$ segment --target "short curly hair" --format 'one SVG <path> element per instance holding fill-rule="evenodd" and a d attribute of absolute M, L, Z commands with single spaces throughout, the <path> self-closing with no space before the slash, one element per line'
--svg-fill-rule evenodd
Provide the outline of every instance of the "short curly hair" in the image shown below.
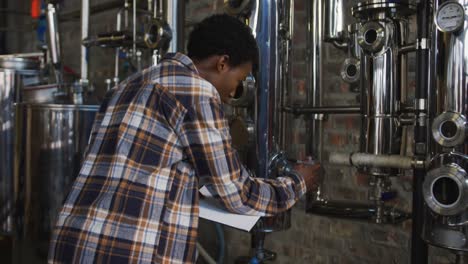
<path fill-rule="evenodd" d="M 229 56 L 229 65 L 235 67 L 248 62 L 252 63 L 254 72 L 258 67 L 258 61 L 259 53 L 257 44 L 250 28 L 245 24 L 236 18 L 225 14 L 217 14 L 206 18 L 196 25 L 190 34 L 187 47 L 188 56 L 193 59 L 202 60 L 214 55 L 223 55 L 225 54 Z"/>

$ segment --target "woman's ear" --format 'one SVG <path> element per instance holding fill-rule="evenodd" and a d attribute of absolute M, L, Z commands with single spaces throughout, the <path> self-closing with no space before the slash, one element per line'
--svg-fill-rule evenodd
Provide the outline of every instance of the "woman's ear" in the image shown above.
<path fill-rule="evenodd" d="M 229 71 L 230 67 L 229 66 L 229 56 L 227 55 L 223 55 L 218 57 L 217 64 L 216 64 L 218 72 L 220 73 Z"/>

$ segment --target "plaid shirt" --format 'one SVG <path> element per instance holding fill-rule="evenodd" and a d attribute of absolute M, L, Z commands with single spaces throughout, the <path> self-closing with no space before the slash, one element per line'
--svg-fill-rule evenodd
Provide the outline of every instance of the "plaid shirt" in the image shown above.
<path fill-rule="evenodd" d="M 179 53 L 168 55 L 158 64 L 132 76 L 117 86 L 105 99 L 96 117 L 85 161 L 60 213 L 51 241 L 48 263 L 194 263 L 196 259 L 196 246 L 198 223 L 199 186 L 202 181 L 210 192 L 227 210 L 241 214 L 262 215 L 272 215 L 289 209 L 305 191 L 305 184 L 302 178 L 283 177 L 276 180 L 268 180 L 251 177 L 240 163 L 236 152 L 231 145 L 231 137 L 218 92 L 212 84 L 200 77 L 194 63 L 186 56 Z"/>

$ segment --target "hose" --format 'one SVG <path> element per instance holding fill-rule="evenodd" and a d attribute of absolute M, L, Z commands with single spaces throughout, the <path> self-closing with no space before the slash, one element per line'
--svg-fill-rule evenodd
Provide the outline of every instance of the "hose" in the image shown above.
<path fill-rule="evenodd" d="M 224 263 L 225 251 L 225 242 L 224 231 L 222 225 L 218 223 L 215 224 L 215 225 L 217 237 L 218 245 L 219 243 L 218 252 L 217 263 L 220 264 Z"/>
<path fill-rule="evenodd" d="M 203 257 L 208 264 L 217 264 L 215 260 L 209 255 L 207 251 L 203 248 L 199 242 L 197 242 L 196 245 L 196 247 L 201 256 Z"/>

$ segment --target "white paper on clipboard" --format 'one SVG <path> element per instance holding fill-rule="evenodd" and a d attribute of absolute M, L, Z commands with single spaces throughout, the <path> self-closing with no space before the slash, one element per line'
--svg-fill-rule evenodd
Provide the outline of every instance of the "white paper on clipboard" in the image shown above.
<path fill-rule="evenodd" d="M 260 218 L 260 216 L 256 216 L 242 215 L 229 212 L 222 208 L 217 201 L 213 198 L 209 198 L 210 194 L 205 186 L 200 189 L 200 193 L 208 198 L 200 199 L 199 206 L 199 217 L 202 218 L 246 231 L 250 231 Z"/>

